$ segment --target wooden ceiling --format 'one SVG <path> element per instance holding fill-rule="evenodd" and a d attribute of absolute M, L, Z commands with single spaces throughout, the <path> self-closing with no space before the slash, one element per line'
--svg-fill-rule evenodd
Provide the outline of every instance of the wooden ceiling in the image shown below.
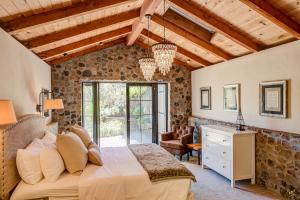
<path fill-rule="evenodd" d="M 137 44 L 143 47 L 147 47 L 147 25 L 146 14 L 151 14 L 152 18 L 149 37 L 151 45 L 163 41 L 163 24 L 166 28 L 166 37 L 168 41 L 175 43 L 178 47 L 175 62 L 192 70 L 218 63 L 285 43 L 300 39 L 300 0 L 166 0 L 166 12 L 163 11 L 163 0 L 6 0 L 0 2 L 0 26 L 43 60 L 50 64 L 57 64 L 88 53 L 122 43 L 129 45 Z"/>

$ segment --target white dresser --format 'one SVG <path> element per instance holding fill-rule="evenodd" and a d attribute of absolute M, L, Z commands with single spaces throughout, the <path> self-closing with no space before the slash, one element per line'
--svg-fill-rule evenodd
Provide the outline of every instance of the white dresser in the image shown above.
<path fill-rule="evenodd" d="M 202 166 L 203 168 L 207 167 L 217 172 L 227 178 L 231 180 L 231 186 L 235 188 L 235 180 L 251 179 L 251 183 L 255 184 L 255 131 L 237 131 L 233 128 L 221 126 L 211 125 L 207 125 L 202 127 Z"/>

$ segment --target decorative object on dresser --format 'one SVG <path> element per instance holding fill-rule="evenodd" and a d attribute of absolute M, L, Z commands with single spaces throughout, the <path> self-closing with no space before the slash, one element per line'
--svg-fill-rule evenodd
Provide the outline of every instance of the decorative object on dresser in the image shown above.
<path fill-rule="evenodd" d="M 193 143 L 193 134 L 194 128 L 193 126 L 181 125 L 172 125 L 172 130 L 171 132 L 161 133 L 161 137 L 160 146 L 162 147 L 174 155 L 178 155 L 180 156 L 180 160 L 182 159 L 182 155 L 189 153 L 190 149 L 187 149 L 186 145 L 189 144 Z"/>
<path fill-rule="evenodd" d="M 12 102 L 9 100 L 0 100 L 0 125 L 6 125 L 16 123 L 17 121 L 15 113 Z"/>
<path fill-rule="evenodd" d="M 209 87 L 201 87 L 200 90 L 200 101 L 201 99 L 200 109 L 212 110 L 211 109 L 211 88 Z"/>
<path fill-rule="evenodd" d="M 224 101 L 224 111 L 227 111 L 238 112 L 238 111 L 240 108 L 240 85 L 238 84 L 231 84 L 229 85 L 225 85 L 223 89 L 224 97 L 223 95 Z"/>
<path fill-rule="evenodd" d="M 206 125 L 202 127 L 202 168 L 208 167 L 214 170 L 225 177 L 231 180 L 231 186 L 235 188 L 235 181 L 240 180 L 247 179 L 251 179 L 251 183 L 255 185 L 255 136 L 256 132 L 247 130 L 245 131 L 237 131 L 233 128 L 229 127 L 213 125 Z"/>
<path fill-rule="evenodd" d="M 282 81 L 278 81 L 264 82 L 260 83 L 260 115 L 274 117 L 287 118 L 287 80 L 280 80 Z"/>
<path fill-rule="evenodd" d="M 236 130 L 239 131 L 245 131 L 245 124 L 241 109 L 240 109 L 238 113 L 236 124 Z"/>
<path fill-rule="evenodd" d="M 64 107 L 62 99 L 58 99 L 50 98 L 53 94 L 53 92 L 46 89 L 42 89 L 42 90 L 39 95 L 39 104 L 37 104 L 36 109 L 36 111 L 41 113 L 42 116 L 49 117 L 49 111 L 47 110 L 53 110 L 64 109 Z"/>

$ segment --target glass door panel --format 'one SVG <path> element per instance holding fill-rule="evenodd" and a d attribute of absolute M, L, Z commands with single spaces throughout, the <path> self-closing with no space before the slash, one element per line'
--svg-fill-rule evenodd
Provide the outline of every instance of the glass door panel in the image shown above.
<path fill-rule="evenodd" d="M 99 115 L 100 127 L 100 147 L 110 147 L 127 146 L 127 135 L 126 122 L 127 124 L 126 115 L 126 84 L 122 83 L 99 83 L 99 109 L 100 117 Z"/>
<path fill-rule="evenodd" d="M 128 122 L 128 139 L 129 139 L 128 143 L 132 144 L 147 143 L 152 143 L 153 139 L 153 125 L 152 121 L 153 117 L 153 109 L 152 111 L 153 105 L 153 89 L 151 83 L 150 85 L 140 84 L 141 85 L 135 84 L 128 84 L 128 102 L 129 106 L 128 107 L 129 111 Z"/>
<path fill-rule="evenodd" d="M 158 132 L 159 142 L 161 139 L 161 134 L 162 132 L 166 132 L 168 129 L 168 121 L 167 123 L 168 115 L 168 109 L 167 111 L 168 105 L 168 99 L 167 94 L 168 96 L 167 89 L 167 85 L 165 84 L 158 84 L 158 100 L 157 104 L 158 114 Z"/>

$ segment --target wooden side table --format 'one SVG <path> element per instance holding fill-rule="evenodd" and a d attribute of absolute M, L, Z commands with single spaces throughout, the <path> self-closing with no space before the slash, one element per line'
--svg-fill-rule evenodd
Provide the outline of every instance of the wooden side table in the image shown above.
<path fill-rule="evenodd" d="M 197 151 L 198 161 L 198 165 L 200 165 L 200 156 L 202 148 L 202 145 L 200 143 L 197 143 L 193 144 L 187 144 L 187 148 L 191 150 L 192 153 L 193 150 Z"/>

